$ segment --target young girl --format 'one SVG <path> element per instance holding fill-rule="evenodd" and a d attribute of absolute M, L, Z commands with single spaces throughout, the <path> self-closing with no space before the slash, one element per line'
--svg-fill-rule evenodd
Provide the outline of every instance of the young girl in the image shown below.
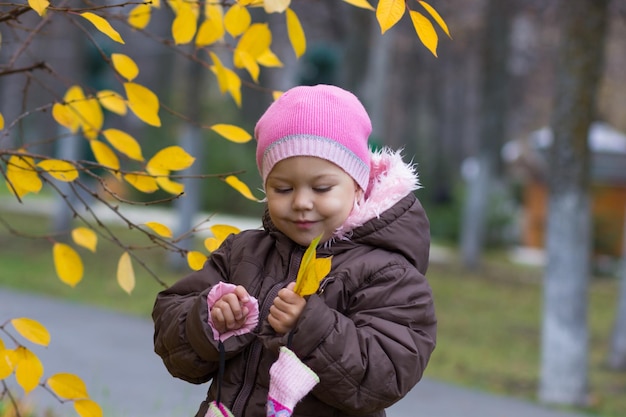
<path fill-rule="evenodd" d="M 266 194 L 267 209 L 263 219 L 263 230 L 248 230 L 229 237 L 209 258 L 203 269 L 190 275 L 158 294 L 153 310 L 155 349 L 172 375 L 195 384 L 213 381 L 196 417 L 205 417 L 210 403 L 217 400 L 236 417 L 258 417 L 266 415 L 323 416 L 385 416 L 385 409 L 404 397 L 421 378 L 435 346 L 436 320 L 431 290 L 424 275 L 428 265 L 430 239 L 428 218 L 413 192 L 419 187 L 414 167 L 403 162 L 400 153 L 385 149 L 373 153 L 367 146 L 372 124 L 362 104 L 353 94 L 332 85 L 298 86 L 286 92 L 266 110 L 256 125 L 257 161 Z M 315 294 L 303 298 L 292 290 L 305 248 L 321 234 L 316 257 L 331 257 L 332 267 Z M 282 362 L 285 345 L 295 362 Z M 282 367 L 274 366 L 280 358 Z"/>

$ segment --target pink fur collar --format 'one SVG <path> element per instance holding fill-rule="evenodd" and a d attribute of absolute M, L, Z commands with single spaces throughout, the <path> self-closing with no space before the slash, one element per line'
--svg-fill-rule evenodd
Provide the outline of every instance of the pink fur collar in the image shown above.
<path fill-rule="evenodd" d="M 341 227 L 334 233 L 337 238 L 346 238 L 350 231 L 369 220 L 379 217 L 381 213 L 390 208 L 411 191 L 421 188 L 415 166 L 404 162 L 400 151 L 394 151 L 387 147 L 371 153 L 371 167 L 369 185 L 364 199 L 355 203 L 353 210 Z"/>

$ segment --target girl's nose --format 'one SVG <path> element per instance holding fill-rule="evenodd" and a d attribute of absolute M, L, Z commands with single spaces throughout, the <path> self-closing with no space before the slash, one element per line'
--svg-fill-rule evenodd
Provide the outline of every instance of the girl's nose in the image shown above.
<path fill-rule="evenodd" d="M 294 210 L 309 210 L 313 207 L 313 203 L 312 194 L 307 190 L 295 190 L 293 195 L 293 199 L 292 206 Z"/>

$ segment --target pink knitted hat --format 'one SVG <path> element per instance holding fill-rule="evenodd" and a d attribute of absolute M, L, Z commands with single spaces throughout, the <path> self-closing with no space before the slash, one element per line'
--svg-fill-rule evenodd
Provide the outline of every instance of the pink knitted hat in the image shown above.
<path fill-rule="evenodd" d="M 370 120 L 366 110 L 355 95 L 338 87 L 329 85 L 317 85 L 315 86 L 297 86 L 287 91 L 274 102 L 269 107 L 256 124 L 255 135 L 257 142 L 256 156 L 258 168 L 263 180 L 264 186 L 268 175 L 276 163 L 284 159 L 295 156 L 313 156 L 327 160 L 339 166 L 354 179 L 363 190 L 367 190 L 369 180 L 370 162 L 370 152 L 368 146 L 368 138 L 372 129 Z"/>

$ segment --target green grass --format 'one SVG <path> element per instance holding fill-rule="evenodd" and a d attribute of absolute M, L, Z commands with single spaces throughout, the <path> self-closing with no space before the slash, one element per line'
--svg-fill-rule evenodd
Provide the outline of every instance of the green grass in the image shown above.
<path fill-rule="evenodd" d="M 510 264 L 501 254 L 489 255 L 483 267 L 477 272 L 467 272 L 453 259 L 443 264 L 432 263 L 427 276 L 433 288 L 439 322 L 438 344 L 426 372 L 427 377 L 490 392 L 535 400 L 539 375 L 542 290 L 541 285 L 542 273 L 541 269 Z M 123 250 L 102 239 L 95 254 L 79 249 L 85 265 L 85 277 L 74 289 L 56 279 L 51 251 L 51 243 L 47 240 L 12 236 L 0 222 L 0 285 L 24 291 L 38 292 L 67 299 L 73 302 L 95 305 L 149 318 L 154 296 L 163 287 L 134 261 L 137 285 L 130 296 L 120 289 L 115 278 L 117 262 Z M 610 372 L 604 365 L 616 309 L 617 279 L 605 278 L 593 279 L 590 289 L 590 395 L 591 407 L 583 411 L 602 417 L 622 417 L 626 406 L 626 373 Z M 44 220 L 23 215 L 0 214 L 0 218 L 23 234 L 45 235 L 48 227 Z M 170 283 L 187 273 L 168 270 L 162 251 L 140 251 L 139 255 L 164 283 Z M 124 228 L 115 231 L 126 243 L 140 246 L 147 243 Z"/>

